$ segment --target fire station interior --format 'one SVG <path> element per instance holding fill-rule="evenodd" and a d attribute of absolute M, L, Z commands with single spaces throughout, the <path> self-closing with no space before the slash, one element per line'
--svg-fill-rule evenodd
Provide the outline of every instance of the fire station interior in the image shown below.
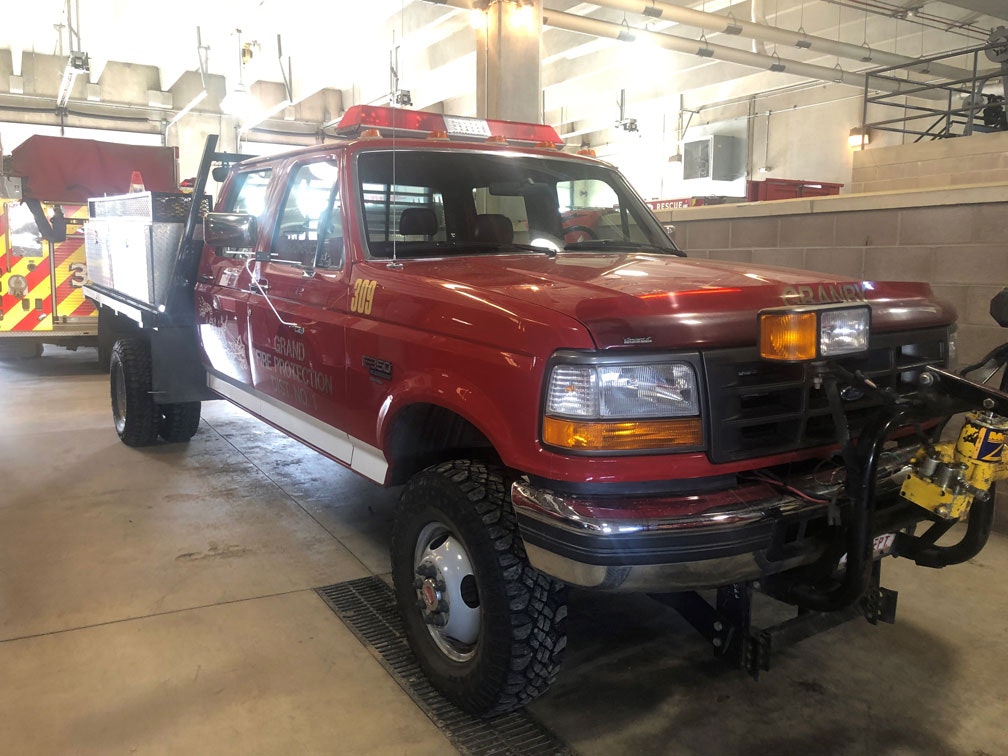
<path fill-rule="evenodd" d="M 190 441 L 134 449 L 121 443 L 112 424 L 108 368 L 94 346 L 25 337 L 23 315 L 35 307 L 7 276 L 0 295 L 18 303 L 0 322 L 0 460 L 0 751 L 22 754 L 214 753 L 931 754 L 981 755 L 1007 753 L 1008 504 L 999 499 L 989 544 L 969 562 L 935 571 L 898 558 L 883 559 L 882 584 L 900 594 L 896 623 L 873 626 L 859 617 L 778 650 L 759 679 L 723 661 L 679 613 L 645 595 L 570 590 L 564 667 L 549 692 L 513 715 L 473 718 L 425 691 L 390 618 L 378 611 L 371 631 L 327 589 L 369 579 L 388 585 L 393 511 L 402 489 L 380 487 L 222 400 L 204 402 L 198 431 Z M 30 13 L 9 9 L 0 25 L 0 155 L 38 134 L 177 148 L 180 179 L 195 174 L 205 135 L 220 134 L 223 149 L 263 155 L 324 140 L 352 104 L 386 104 L 441 113 L 553 124 L 570 152 L 588 150 L 619 168 L 690 257 L 787 266 L 873 279 L 925 281 L 958 311 L 960 364 L 969 364 L 1007 340 L 988 303 L 1008 282 L 1005 230 L 1008 213 L 1008 6 L 995 0 L 373 0 L 365 6 L 297 0 L 177 1 L 168 8 L 109 0 L 36 0 Z M 773 625 L 780 609 L 770 602 L 754 604 L 754 625 Z M 3 176 L 1 201 L 13 217 L 22 203 Z M 8 233 L 2 255 L 23 243 Z"/>

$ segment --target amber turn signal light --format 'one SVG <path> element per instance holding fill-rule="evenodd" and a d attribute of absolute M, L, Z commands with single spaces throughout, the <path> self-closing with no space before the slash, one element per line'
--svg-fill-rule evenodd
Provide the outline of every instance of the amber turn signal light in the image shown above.
<path fill-rule="evenodd" d="M 543 440 L 547 445 L 581 451 L 624 451 L 693 448 L 700 447 L 703 441 L 701 420 L 697 417 L 662 420 L 601 422 L 596 421 L 569 420 L 546 416 L 543 427 Z"/>
<path fill-rule="evenodd" d="M 765 359 L 792 361 L 813 360 L 817 355 L 817 320 L 814 313 L 785 313 L 763 313 L 760 317 L 760 354 Z"/>

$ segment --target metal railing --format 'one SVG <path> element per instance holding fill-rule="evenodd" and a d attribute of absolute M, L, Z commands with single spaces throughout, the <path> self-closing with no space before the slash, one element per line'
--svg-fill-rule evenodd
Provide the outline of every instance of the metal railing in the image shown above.
<path fill-rule="evenodd" d="M 1002 39 L 979 46 L 920 59 L 913 64 L 917 75 L 905 66 L 895 66 L 873 70 L 865 75 L 862 121 L 862 130 L 892 132 L 914 137 L 913 141 L 968 136 L 974 133 L 1008 130 L 1008 121 L 1005 117 L 1005 103 L 1008 99 L 1008 55 Z M 929 73 L 930 65 L 964 57 L 973 63 L 960 78 L 938 77 Z M 873 93 L 869 86 L 869 80 L 892 81 L 902 91 Z M 992 79 L 1001 79 L 1002 91 L 996 95 L 985 91 Z M 1001 63 L 998 69 L 983 69 L 982 65 L 990 61 Z M 869 121 L 869 115 L 886 115 L 891 116 Z"/>

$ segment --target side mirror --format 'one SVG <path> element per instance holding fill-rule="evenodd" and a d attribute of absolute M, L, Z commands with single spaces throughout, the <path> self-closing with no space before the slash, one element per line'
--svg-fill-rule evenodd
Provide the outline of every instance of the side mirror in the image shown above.
<path fill-rule="evenodd" d="M 1008 288 L 1005 288 L 993 297 L 990 303 L 990 314 L 998 323 L 1001 327 L 1008 327 Z"/>
<path fill-rule="evenodd" d="M 257 222 L 255 216 L 239 213 L 208 213 L 204 219 L 204 243 L 215 248 L 228 248 L 240 250 L 249 250 L 253 248 L 256 242 L 257 234 Z"/>

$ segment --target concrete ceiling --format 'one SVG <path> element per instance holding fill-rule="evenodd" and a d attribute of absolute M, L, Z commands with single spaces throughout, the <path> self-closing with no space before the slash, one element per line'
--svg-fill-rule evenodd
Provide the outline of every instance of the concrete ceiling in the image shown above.
<path fill-rule="evenodd" d="M 987 15 L 1004 20 L 1008 20 L 1008 5 L 1002 0 L 948 0 L 948 4 L 952 5 L 978 13 Z"/>
<path fill-rule="evenodd" d="M 33 0 L 31 13 L 12 13 L 0 23 L 0 49 L 11 49 L 17 74 L 21 51 L 67 54 L 73 46 L 67 28 L 73 26 L 92 62 L 91 81 L 97 81 L 107 60 L 157 66 L 165 90 L 185 72 L 198 69 L 197 27 L 210 73 L 221 75 L 229 82 L 282 81 L 278 34 L 285 60 L 289 55 L 295 101 L 326 87 L 342 91 L 344 105 L 386 100 L 390 86 L 389 70 L 395 48 L 401 87 L 411 91 L 414 107 L 440 107 L 459 113 L 475 113 L 475 37 L 466 0 L 369 0 L 359 3 L 341 0 L 322 5 L 312 0 L 181 0 L 157 7 L 132 0 Z M 716 27 L 743 21 L 911 59 L 976 45 L 985 41 L 991 29 L 1008 23 L 1008 3 L 998 0 L 667 0 L 669 4 L 717 15 L 717 23 L 707 30 L 642 13 L 651 0 L 639 0 L 640 13 L 622 9 L 613 1 L 544 0 L 544 15 L 551 21 L 542 34 L 542 78 L 545 119 L 572 135 L 611 128 L 619 116 L 617 101 L 624 91 L 628 110 L 694 109 L 715 102 L 808 83 L 813 77 L 674 51 L 644 42 L 650 33 L 673 36 L 698 47 L 704 43 L 831 71 L 856 72 L 880 65 L 811 48 L 720 32 Z M 570 30 L 587 22 L 607 31 L 628 29 L 640 39 L 632 42 Z M 253 59 L 240 71 L 239 41 L 253 43 Z"/>

